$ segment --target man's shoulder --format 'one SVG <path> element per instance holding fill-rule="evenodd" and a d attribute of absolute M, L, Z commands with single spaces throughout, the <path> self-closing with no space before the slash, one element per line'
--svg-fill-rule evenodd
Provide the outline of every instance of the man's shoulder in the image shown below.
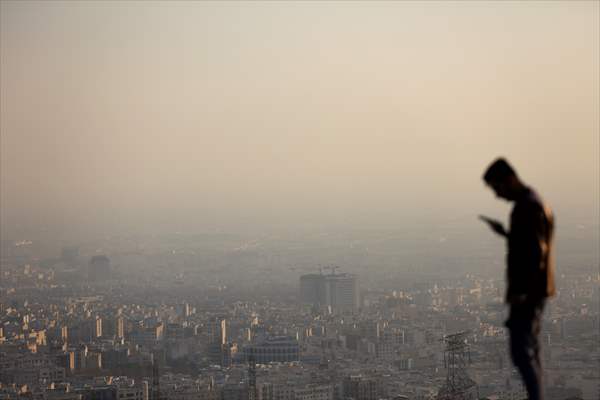
<path fill-rule="evenodd" d="M 554 215 L 551 209 L 537 193 L 533 189 L 529 189 L 527 193 L 516 202 L 511 216 L 513 221 L 516 220 L 524 222 L 529 221 L 532 223 L 548 223 L 553 224 L 554 219 Z"/>
<path fill-rule="evenodd" d="M 526 192 L 516 201 L 512 212 L 512 216 L 518 218 L 522 216 L 527 219 L 533 216 L 537 215 L 541 218 L 551 218 L 552 212 L 549 206 L 547 206 L 542 198 L 535 190 L 528 188 Z"/>
<path fill-rule="evenodd" d="M 547 208 L 542 198 L 534 189 L 528 188 L 524 194 L 518 201 L 516 201 L 515 207 L 530 209 L 539 209 L 543 210 L 543 209 Z"/>

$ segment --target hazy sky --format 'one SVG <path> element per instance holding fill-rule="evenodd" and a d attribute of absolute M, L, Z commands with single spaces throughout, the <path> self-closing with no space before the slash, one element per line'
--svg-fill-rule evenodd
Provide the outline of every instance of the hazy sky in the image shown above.
<path fill-rule="evenodd" d="M 504 218 L 509 210 L 483 186 L 480 177 L 487 164 L 500 154 L 509 158 L 523 177 L 551 203 L 562 223 L 579 223 L 587 217 L 598 226 L 600 123 L 600 2 L 330 2 L 51 2 L 1 1 L 1 230 L 10 237 L 16 226 L 42 227 L 62 233 L 73 229 L 190 230 L 257 228 L 268 226 L 401 226 L 406 221 L 464 218 L 469 224 L 480 211 Z"/>

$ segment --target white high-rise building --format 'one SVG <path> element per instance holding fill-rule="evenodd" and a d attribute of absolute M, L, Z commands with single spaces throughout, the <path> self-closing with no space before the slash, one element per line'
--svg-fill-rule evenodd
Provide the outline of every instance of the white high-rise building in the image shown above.
<path fill-rule="evenodd" d="M 330 307 L 336 311 L 352 311 L 358 309 L 359 305 L 359 296 L 358 279 L 356 275 L 347 273 L 339 274 L 332 273 L 327 275 L 321 274 L 310 274 L 301 276 L 300 281 L 300 299 L 303 304 L 309 304 L 321 307 Z"/>

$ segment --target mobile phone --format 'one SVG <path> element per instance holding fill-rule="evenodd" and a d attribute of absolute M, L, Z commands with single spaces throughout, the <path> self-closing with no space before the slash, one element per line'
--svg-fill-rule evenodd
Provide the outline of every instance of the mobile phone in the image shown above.
<path fill-rule="evenodd" d="M 497 222 L 491 218 L 484 215 L 480 215 L 477 217 L 483 221 L 488 222 Z"/>

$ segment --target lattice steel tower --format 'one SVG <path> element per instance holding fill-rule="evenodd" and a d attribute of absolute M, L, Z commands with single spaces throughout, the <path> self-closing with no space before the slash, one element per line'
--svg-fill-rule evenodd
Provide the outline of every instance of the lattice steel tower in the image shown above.
<path fill-rule="evenodd" d="M 158 362 L 155 355 L 153 355 L 152 368 L 152 381 L 151 396 L 151 400 L 160 400 L 160 378 Z"/>
<path fill-rule="evenodd" d="M 467 375 L 467 366 L 470 362 L 470 357 L 469 348 L 466 338 L 469 332 L 461 332 L 459 333 L 445 336 L 443 340 L 447 344 L 444 353 L 444 363 L 447 370 L 446 382 L 444 386 L 439 390 L 437 400 L 478 400 L 478 391 L 476 383 Z"/>
<path fill-rule="evenodd" d="M 258 400 L 258 393 L 256 383 L 256 364 L 254 356 L 250 355 L 248 358 L 248 396 L 249 400 Z"/>

